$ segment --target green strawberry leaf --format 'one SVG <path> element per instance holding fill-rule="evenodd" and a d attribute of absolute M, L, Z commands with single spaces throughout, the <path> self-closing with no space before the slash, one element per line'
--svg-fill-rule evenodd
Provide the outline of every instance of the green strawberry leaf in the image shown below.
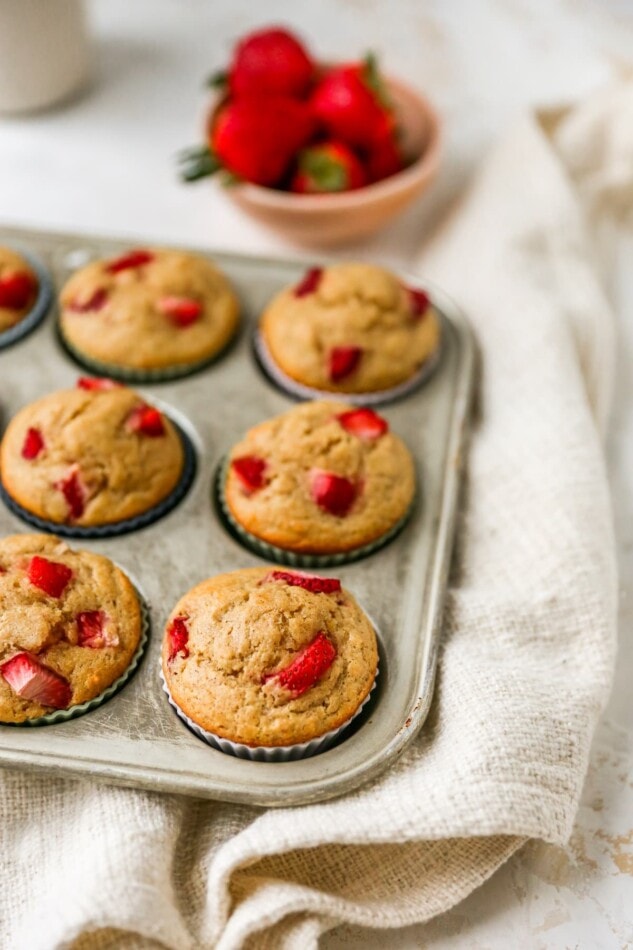
<path fill-rule="evenodd" d="M 380 104 L 386 109 L 392 110 L 392 103 L 386 85 L 380 72 L 377 57 L 374 53 L 370 51 L 366 55 L 364 59 L 363 77 L 366 84 L 371 90 Z"/>
<path fill-rule="evenodd" d="M 347 171 L 343 164 L 322 151 L 314 150 L 307 150 L 300 155 L 300 167 L 315 183 L 321 191 L 332 192 L 343 191 L 348 187 L 348 176 Z"/>
<path fill-rule="evenodd" d="M 223 90 L 226 88 L 228 81 L 228 72 L 221 70 L 209 75 L 205 81 L 205 86 L 211 88 Z"/>
<path fill-rule="evenodd" d="M 222 168 L 221 164 L 218 159 L 208 147 L 204 146 L 191 147 L 180 152 L 177 157 L 179 165 L 179 175 L 182 181 L 187 182 L 192 182 L 208 176 L 214 174 Z"/>

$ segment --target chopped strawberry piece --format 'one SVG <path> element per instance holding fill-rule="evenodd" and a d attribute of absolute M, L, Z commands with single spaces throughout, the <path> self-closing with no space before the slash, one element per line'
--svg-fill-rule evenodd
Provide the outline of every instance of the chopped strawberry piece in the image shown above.
<path fill-rule="evenodd" d="M 347 411 L 337 416 L 338 420 L 345 430 L 361 439 L 370 441 L 378 438 L 385 434 L 389 428 L 388 422 L 382 417 L 371 409 L 365 408 L 360 408 Z"/>
<path fill-rule="evenodd" d="M 202 303 L 198 300 L 193 298 L 178 296 L 168 296 L 160 299 L 157 304 L 158 310 L 167 317 L 177 326 L 184 328 L 196 322 L 201 316 L 203 309 Z"/>
<path fill-rule="evenodd" d="M 186 624 L 187 618 L 180 615 L 172 621 L 168 629 L 169 647 L 168 661 L 172 662 L 179 653 L 184 658 L 189 657 L 190 653 L 187 645 L 189 637 L 189 632 Z"/>
<path fill-rule="evenodd" d="M 105 629 L 106 619 L 106 614 L 102 611 L 97 611 L 78 612 L 76 619 L 79 646 L 95 649 L 99 649 L 109 646 L 115 646 L 118 642 L 118 638 L 114 637 L 109 637 Z"/>
<path fill-rule="evenodd" d="M 296 698 L 301 695 L 316 684 L 332 664 L 337 654 L 335 647 L 322 630 L 308 645 L 299 652 L 288 666 L 281 670 L 271 674 L 264 675 L 263 683 L 275 678 L 278 684 L 293 693 Z"/>
<path fill-rule="evenodd" d="M 165 427 L 161 413 L 156 409 L 146 404 L 141 404 L 132 411 L 127 420 L 126 425 L 127 429 L 132 432 L 136 432 L 152 438 L 164 436 L 165 432 Z"/>
<path fill-rule="evenodd" d="M 315 267 L 308 270 L 305 274 L 300 283 L 296 285 L 293 292 L 295 297 L 302 297 L 316 292 L 320 283 L 323 273 L 322 268 Z"/>
<path fill-rule="evenodd" d="M 95 312 L 101 310 L 107 302 L 109 297 L 108 291 L 104 288 L 96 288 L 90 297 L 83 301 L 76 298 L 66 305 L 66 309 L 76 313 L 82 313 Z"/>
<path fill-rule="evenodd" d="M 411 311 L 414 318 L 422 318 L 427 313 L 430 303 L 430 299 L 428 295 L 424 290 L 413 288 L 407 288 Z"/>
<path fill-rule="evenodd" d="M 70 515 L 74 519 L 80 518 L 85 509 L 87 494 L 86 488 L 81 479 L 79 472 L 78 466 L 73 466 L 67 476 L 56 483 L 54 487 L 61 491 L 65 498 L 68 505 Z"/>
<path fill-rule="evenodd" d="M 27 572 L 29 580 L 34 586 L 51 596 L 57 598 L 61 596 L 73 575 L 72 570 L 66 565 L 38 556 L 33 556 L 29 563 Z"/>
<path fill-rule="evenodd" d="M 12 689 L 20 696 L 28 700 L 37 702 L 43 705 L 61 709 L 69 706 L 72 695 L 71 687 L 65 678 L 40 662 L 35 656 L 26 652 L 21 652 L 12 657 L 0 666 L 0 673 Z"/>
<path fill-rule="evenodd" d="M 123 384 L 111 379 L 103 377 L 79 377 L 77 381 L 77 388 L 90 391 L 109 391 L 118 388 L 123 388 Z"/>
<path fill-rule="evenodd" d="M 355 346 L 347 346 L 343 347 L 335 347 L 330 350 L 328 358 L 328 367 L 330 380 L 336 382 L 347 377 L 353 373 L 357 367 L 361 359 L 363 351 L 362 348 Z"/>
<path fill-rule="evenodd" d="M 268 465 L 264 459 L 254 456 L 244 456 L 231 460 L 231 467 L 241 483 L 242 487 L 247 494 L 249 494 L 264 487 L 266 483 L 265 473 Z"/>
<path fill-rule="evenodd" d="M 314 593 L 323 593 L 330 594 L 341 590 L 341 584 L 339 580 L 335 578 L 328 578 L 315 575 L 294 572 L 277 570 L 273 570 L 264 578 L 264 582 L 273 581 L 282 582 L 291 586 L 297 586 Z"/>
<path fill-rule="evenodd" d="M 357 486 L 347 478 L 322 470 L 313 470 L 311 474 L 311 493 L 316 504 L 321 508 L 334 516 L 341 517 L 347 515 L 353 504 L 357 495 Z"/>
<path fill-rule="evenodd" d="M 23 458 L 27 460 L 32 460 L 36 458 L 44 448 L 44 441 L 39 429 L 31 427 L 27 431 L 21 453 Z"/>
<path fill-rule="evenodd" d="M 126 254 L 112 260 L 106 265 L 106 273 L 115 274 L 128 269 L 134 269 L 150 263 L 154 260 L 154 254 L 148 250 L 142 249 L 135 249 Z"/>
<path fill-rule="evenodd" d="M 21 310 L 27 306 L 36 289 L 35 281 L 29 273 L 22 271 L 13 271 L 4 274 L 0 279 L 0 307 L 13 310 Z"/>

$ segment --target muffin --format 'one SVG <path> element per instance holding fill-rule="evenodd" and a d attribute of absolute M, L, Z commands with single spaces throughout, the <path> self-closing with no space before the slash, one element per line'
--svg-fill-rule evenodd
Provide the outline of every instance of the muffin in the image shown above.
<path fill-rule="evenodd" d="M 200 736 L 224 749 L 238 753 L 263 747 L 293 747 L 298 755 L 309 754 L 317 747 L 296 747 L 338 731 L 354 717 L 368 696 L 376 677 L 378 658 L 376 638 L 372 624 L 349 592 L 342 588 L 338 580 L 263 567 L 241 570 L 217 576 L 198 584 L 179 601 L 167 621 L 162 650 L 163 679 L 174 707 Z"/>
<path fill-rule="evenodd" d="M 222 495 L 223 506 L 232 524 L 249 543 L 264 542 L 284 552 L 318 555 L 357 552 L 385 541 L 404 523 L 414 498 L 415 474 L 412 457 L 401 439 L 389 431 L 388 421 L 369 408 L 353 409 L 341 402 L 316 401 L 299 405 L 285 413 L 253 427 L 230 453 Z"/>
<path fill-rule="evenodd" d="M 318 391 L 360 394 L 383 393 L 420 379 L 423 370 L 437 353 L 440 341 L 440 321 L 425 291 L 405 286 L 398 277 L 375 265 L 346 263 L 309 270 L 299 284 L 285 289 L 273 299 L 262 315 L 259 332 L 260 352 L 267 367 L 278 371 L 290 381 Z"/>
<path fill-rule="evenodd" d="M 79 379 L 78 388 L 50 394 L 23 408 L 10 422 L 0 445 L 0 474 L 5 493 L 25 511 L 53 525 L 88 527 L 120 523 L 153 509 L 173 493 L 183 474 L 184 460 L 183 442 L 177 429 L 167 416 L 148 404 L 134 391 L 108 380 Z"/>
<path fill-rule="evenodd" d="M 143 630 L 142 613 L 138 598 L 127 576 L 107 558 L 87 551 L 74 551 L 57 537 L 27 534 L 0 538 L 0 722 L 18 723 L 89 702 L 100 695 L 128 671 L 140 644 Z"/>
<path fill-rule="evenodd" d="M 135 249 L 115 259 L 93 261 L 72 275 L 63 288 L 60 297 L 60 327 L 63 340 L 75 356 L 100 372 L 106 366 L 111 372 L 162 373 L 174 375 L 191 370 L 207 362 L 222 350 L 235 333 L 238 325 L 238 301 L 227 279 L 215 266 L 203 257 L 181 251 L 154 249 Z"/>
<path fill-rule="evenodd" d="M 0 251 L 0 334 L 17 324 L 30 313 L 37 299 L 39 283 L 36 274 L 28 262 L 20 255 L 11 249 L 1 246 Z"/>

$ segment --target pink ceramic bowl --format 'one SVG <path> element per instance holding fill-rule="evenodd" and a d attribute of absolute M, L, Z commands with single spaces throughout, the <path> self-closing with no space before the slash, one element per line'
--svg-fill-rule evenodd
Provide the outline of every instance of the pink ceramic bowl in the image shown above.
<path fill-rule="evenodd" d="M 312 247 L 334 246 L 366 236 L 379 230 L 428 188 L 438 170 L 441 140 L 439 118 L 430 103 L 417 91 L 397 80 L 388 78 L 386 82 L 393 102 L 405 154 L 417 156 L 411 165 L 397 174 L 365 187 L 348 192 L 314 195 L 298 195 L 248 183 L 234 185 L 226 188 L 226 194 L 247 213 L 291 240 Z"/>

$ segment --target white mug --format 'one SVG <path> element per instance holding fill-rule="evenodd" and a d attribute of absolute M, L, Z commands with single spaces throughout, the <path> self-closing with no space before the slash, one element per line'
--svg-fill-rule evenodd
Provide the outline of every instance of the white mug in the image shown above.
<path fill-rule="evenodd" d="M 0 113 L 15 113 L 43 109 L 69 97 L 81 88 L 89 74 L 89 53 L 85 12 L 82 0 L 0 0 Z"/>

